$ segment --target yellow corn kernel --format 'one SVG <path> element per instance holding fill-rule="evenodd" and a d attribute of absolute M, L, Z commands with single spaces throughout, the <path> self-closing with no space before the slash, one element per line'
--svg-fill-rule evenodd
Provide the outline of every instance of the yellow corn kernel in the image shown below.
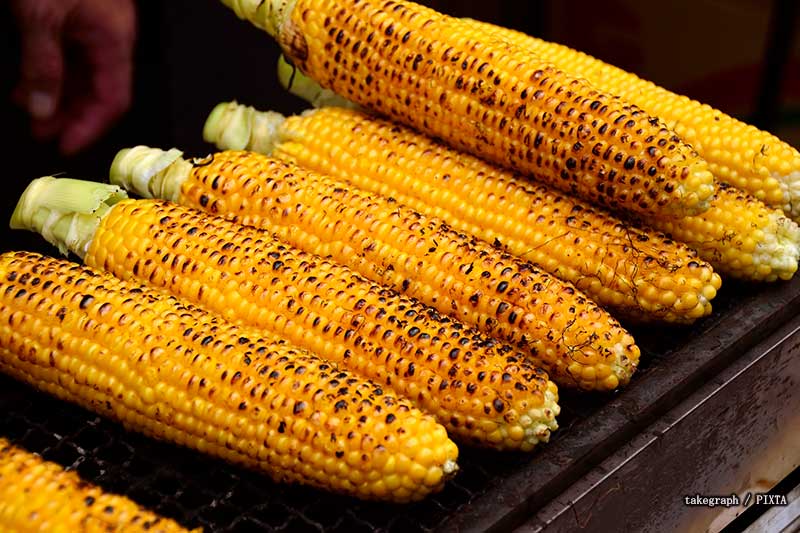
<path fill-rule="evenodd" d="M 187 166 L 183 159 L 172 162 L 183 170 L 178 202 L 274 232 L 280 239 L 308 252 L 334 259 L 374 281 L 387 285 L 465 323 L 474 325 L 484 333 L 521 348 L 530 360 L 546 369 L 558 385 L 605 390 L 604 384 L 583 381 L 582 373 L 569 371 L 570 362 L 579 359 L 582 365 L 611 364 L 623 385 L 628 382 L 638 363 L 639 351 L 631 335 L 611 316 L 571 285 L 541 271 L 538 267 L 489 246 L 475 237 L 453 231 L 444 221 L 430 218 L 388 199 L 359 190 L 348 183 L 250 152 L 220 152 Z M 161 150 L 139 147 L 119 153 L 112 167 L 113 179 L 148 195 L 154 190 L 145 179 L 131 180 L 126 171 L 141 159 L 161 158 Z M 155 172 L 150 180 L 160 180 L 163 172 Z"/>
<path fill-rule="evenodd" d="M 7 533 L 19 533 L 37 531 L 53 533 L 74 533 L 78 531 L 173 533 L 189 531 L 173 521 L 164 518 L 142 508 L 127 498 L 105 492 L 99 488 L 84 481 L 73 471 L 66 471 L 58 464 L 42 460 L 39 456 L 15 446 L 4 438 L 0 438 L 0 530 Z"/>
<path fill-rule="evenodd" d="M 788 215 L 796 219 L 800 216 L 800 152 L 775 136 L 738 120 L 708 105 L 671 92 L 624 70 L 562 45 L 535 38 L 516 31 L 477 21 L 465 20 L 468 25 L 507 40 L 560 69 L 585 79 L 600 91 L 618 95 L 652 115 L 659 117 L 686 142 L 690 144 L 709 164 L 709 169 L 717 179 L 745 191 L 770 206 L 782 209 Z"/>
<path fill-rule="evenodd" d="M 418 411 L 408 401 L 388 395 L 378 386 L 283 342 L 261 336 L 260 331 L 231 325 L 210 314 L 159 291 L 153 291 L 72 263 L 29 253 L 0 254 L 0 370 L 24 382 L 122 422 L 127 427 L 161 439 L 179 443 L 265 472 L 277 481 L 296 482 L 366 498 L 406 501 L 420 499 L 439 488 L 401 476 L 405 491 L 372 491 L 376 481 L 363 481 L 358 487 L 347 483 L 354 471 L 371 472 L 373 455 L 406 458 L 412 465 L 419 462 L 418 454 L 425 448 L 437 450 L 440 463 L 426 450 L 422 467 L 442 470 L 442 480 L 454 472 L 457 450 L 442 429 L 426 448 L 408 446 L 408 441 L 441 428 L 433 418 Z M 324 415 L 335 414 L 341 422 L 336 428 L 318 426 L 315 422 Z M 370 437 L 370 445 L 356 448 L 349 436 L 355 432 Z M 190 398 L 205 401 L 208 408 L 197 413 Z M 340 466 L 332 475 L 323 466 L 330 460 Z M 346 463 L 347 454 L 356 452 L 360 459 L 354 464 Z M 115 396 L 111 382 L 121 384 L 125 393 Z M 60 362 L 66 358 L 80 362 L 65 369 Z M 112 365 L 112 354 L 125 361 L 127 365 Z M 37 356 L 44 351 L 49 355 L 43 364 Z M 266 431 L 267 439 L 253 437 Z M 144 389 L 153 388 L 146 398 Z"/>
<path fill-rule="evenodd" d="M 731 277 L 754 281 L 765 281 L 788 280 L 796 273 L 800 256 L 800 227 L 780 211 L 766 206 L 760 201 L 735 188 L 721 184 L 718 194 L 707 211 L 699 215 L 677 219 L 655 217 L 647 220 L 647 223 L 698 251 L 699 255 L 711 263 L 718 272 Z M 703 288 L 703 295 L 712 295 L 711 288 Z M 699 267 L 699 263 L 691 266 Z"/>
<path fill-rule="evenodd" d="M 139 280 L 167 290 L 237 322 L 261 328 L 369 378 L 412 400 L 417 406 L 436 416 L 453 434 L 463 440 L 485 445 L 473 422 L 485 418 L 497 422 L 503 434 L 521 423 L 504 419 L 506 406 L 527 412 L 549 406 L 550 415 L 533 420 L 527 425 L 540 424 L 556 429 L 557 394 L 550 394 L 546 372 L 524 361 L 525 354 L 482 335 L 425 306 L 368 281 L 343 266 L 289 247 L 262 230 L 243 226 L 184 207 L 157 200 L 123 201 L 110 206 L 92 228 L 84 260 L 90 266 L 105 269 L 121 278 Z M 23 204 L 37 207 L 31 211 L 46 214 L 47 196 L 55 191 L 34 185 L 42 194 L 38 201 L 23 195 Z M 540 441 L 538 435 L 520 442 L 508 438 L 496 447 L 529 450 Z M 57 201 L 63 217 L 80 221 L 95 214 L 68 216 L 64 195 L 59 194 Z M 492 396 L 477 403 L 469 401 L 480 387 L 491 386 Z M 300 435 L 306 431 L 302 418 L 292 430 Z M 139 236 L 134 247 L 126 245 L 131 235 Z M 503 397 L 508 404 L 494 404 L 494 397 Z M 72 180 L 66 186 L 81 187 L 83 182 Z M 66 183 L 62 180 L 53 180 L 54 187 Z M 41 233 L 57 235 L 40 226 Z M 44 220 L 56 218 L 49 213 Z"/>
<path fill-rule="evenodd" d="M 595 90 L 583 79 L 572 77 L 519 47 L 484 30 L 407 1 L 340 0 L 222 0 L 228 6 L 275 37 L 289 60 L 308 76 L 342 96 L 475 155 L 516 170 L 610 208 L 641 213 L 680 216 L 702 212 L 715 193 L 713 178 L 706 162 L 657 119 L 621 99 Z"/>
<path fill-rule="evenodd" d="M 704 295 L 720 288 L 721 281 L 709 265 L 698 259 L 696 252 L 653 231 L 643 230 L 544 185 L 535 186 L 520 176 L 451 149 L 405 127 L 352 110 L 333 107 L 312 110 L 287 118 L 272 112 L 262 113 L 234 103 L 217 105 L 208 120 L 203 134 L 221 148 L 259 148 L 276 158 L 347 181 L 364 190 L 392 198 L 428 216 L 440 218 L 457 230 L 469 233 L 543 267 L 553 275 L 571 282 L 600 304 L 611 308 L 616 315 L 639 321 L 659 320 L 686 323 L 695 318 L 675 307 L 676 292 L 693 291 L 701 298 L 703 315 L 711 312 L 711 303 Z M 681 276 L 697 281 L 697 285 L 662 287 L 663 282 Z"/>

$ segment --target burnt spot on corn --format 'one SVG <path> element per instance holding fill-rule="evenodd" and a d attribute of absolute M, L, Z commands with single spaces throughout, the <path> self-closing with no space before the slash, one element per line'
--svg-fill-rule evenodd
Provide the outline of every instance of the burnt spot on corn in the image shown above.
<path fill-rule="evenodd" d="M 404 11 L 384 10 L 378 5 L 355 8 L 345 17 L 331 17 L 323 7 L 318 7 L 319 15 L 310 15 L 297 33 L 320 31 L 314 41 L 316 55 L 305 48 L 293 60 L 313 77 L 326 81 L 326 86 L 382 113 L 439 137 L 447 136 L 450 143 L 488 158 L 546 178 L 560 175 L 550 170 L 565 167 L 564 153 L 578 142 L 616 141 L 604 125 L 611 124 L 629 136 L 625 150 L 633 151 L 636 144 L 649 137 L 671 139 L 673 135 L 663 132 L 660 122 L 621 100 L 597 92 L 581 79 L 573 78 L 551 66 L 533 67 L 525 49 L 528 38 L 507 30 L 487 27 L 478 22 L 464 23 L 427 10 L 422 18 L 418 7 Z M 568 186 L 580 188 L 583 193 L 594 196 L 596 182 L 609 179 L 588 165 L 577 169 L 581 176 Z M 535 143 L 549 145 L 551 140 L 557 142 L 554 157 L 531 157 L 530 147 Z M 532 124 L 546 124 L 545 140 L 528 137 Z M 634 192 L 622 191 L 611 201 L 595 194 L 595 200 L 613 204 L 621 197 L 631 197 Z M 327 60 L 334 55 L 344 64 L 349 61 L 358 67 L 339 70 L 337 63 Z M 391 91 L 401 90 L 408 96 L 397 99 Z M 373 15 L 380 13 L 382 23 L 374 25 Z M 502 39 L 493 36 L 495 31 L 501 31 Z M 324 25 L 325 18 L 332 18 L 328 27 Z"/>
<path fill-rule="evenodd" d="M 79 307 L 81 309 L 85 309 L 94 301 L 94 297 L 90 295 L 86 294 L 88 295 L 83 295 L 80 300 Z"/>
<path fill-rule="evenodd" d="M 203 304 L 238 320 L 257 320 L 254 324 L 274 331 L 305 347 L 317 350 L 316 337 L 336 340 L 326 357 L 363 372 L 387 387 L 411 387 L 436 375 L 446 378 L 454 390 L 476 389 L 474 365 L 502 365 L 511 349 L 465 328 L 451 318 L 368 282 L 332 262 L 281 245 L 265 232 L 249 227 L 236 226 L 219 219 L 210 219 L 187 209 L 161 204 L 154 214 L 158 220 L 166 216 L 181 222 L 164 234 L 153 234 L 152 254 L 177 253 L 173 231 L 181 233 L 180 253 L 192 258 L 198 266 L 196 273 L 185 273 L 183 279 L 177 278 L 167 269 L 160 276 L 171 290 L 191 299 L 200 296 L 199 284 L 205 294 Z M 259 362 L 260 358 L 251 346 L 252 336 L 239 336 L 224 342 L 215 334 L 199 335 L 193 342 L 201 353 L 216 347 L 218 339 L 223 346 L 247 346 L 248 356 L 259 375 L 268 375 L 273 382 L 280 382 L 288 372 L 298 375 L 300 367 L 275 366 L 271 369 Z M 471 264 L 490 269 L 482 278 L 488 283 L 499 274 L 511 278 L 517 273 L 506 264 L 494 275 L 493 254 L 485 256 L 476 255 Z M 428 227 L 420 220 L 422 230 L 441 246 L 452 241 L 453 232 L 445 226 Z M 135 217 L 123 210 L 110 214 L 104 229 L 113 235 L 113 215 L 124 217 L 129 225 L 148 213 L 140 203 L 141 212 Z M 427 387 L 413 398 L 420 406 L 441 402 Z M 463 409 L 458 419 L 483 416 L 468 405 L 455 405 L 455 409 Z M 241 377 L 231 379 L 235 372 L 227 373 L 229 383 L 238 387 L 247 380 L 243 371 Z M 232 179 L 223 169 L 203 167 L 231 183 Z M 335 394 L 346 398 L 352 391 L 342 386 Z M 223 293 L 210 279 L 222 280 L 226 288 Z M 479 268 L 469 268 L 468 276 L 478 278 Z M 199 228 L 194 236 L 185 233 L 189 227 Z M 270 187 L 261 187 L 259 194 L 270 194 Z M 363 216 L 371 216 L 372 208 L 363 208 Z M 308 336 L 305 330 L 314 327 L 316 336 Z M 245 392 L 252 398 L 257 398 L 251 387 Z M 397 264 L 385 272 L 398 272 Z M 444 360 L 456 363 L 444 366 L 439 363 Z M 350 189 L 343 189 L 339 194 L 350 195 Z M 218 261 L 223 255 L 228 259 L 223 265 Z M 475 244 L 474 239 L 468 239 L 470 250 Z M 342 350 L 335 345 L 341 342 L 347 345 Z M 344 315 L 337 315 L 336 308 L 346 311 Z M 225 157 L 218 155 L 216 161 L 226 161 Z M 394 205 L 391 210 L 402 216 Z M 298 386 L 295 393 L 307 388 Z M 180 329 L 182 334 L 191 326 Z"/>
<path fill-rule="evenodd" d="M 445 226 L 427 222 L 424 218 L 412 216 L 393 204 L 386 203 L 386 211 L 381 214 L 382 204 L 375 198 L 365 198 L 355 191 L 341 186 L 332 180 L 307 175 L 302 183 L 310 195 L 326 198 L 324 207 L 340 215 L 347 213 L 354 217 L 346 226 L 335 220 L 332 234 L 342 235 L 345 240 L 352 239 L 353 249 L 363 248 L 359 239 L 376 220 L 387 219 L 387 225 L 397 228 L 406 224 L 409 232 L 395 240 L 393 246 L 400 250 L 437 248 L 442 259 L 447 261 L 453 252 L 442 252 L 442 249 L 455 247 L 459 256 L 473 259 L 451 263 L 458 272 L 450 271 L 458 280 L 466 276 L 459 265 L 472 265 L 467 275 L 470 282 L 458 291 L 469 300 L 478 312 L 485 312 L 482 305 L 489 306 L 494 314 L 501 301 L 488 297 L 483 305 L 479 294 L 500 294 L 506 303 L 514 302 L 541 279 L 546 279 L 542 273 L 528 265 L 511 265 L 512 257 L 480 248 L 475 239 L 454 233 Z M 432 304 L 446 307 L 445 312 L 468 312 L 463 306 L 451 305 L 458 299 L 433 292 L 424 283 L 413 287 L 402 282 L 411 278 L 402 265 L 384 264 L 377 270 L 361 271 L 366 275 L 373 275 L 377 272 L 383 282 L 395 280 L 395 287 Z M 542 343 L 542 336 L 520 334 L 507 326 L 526 328 L 533 324 L 532 313 L 516 312 L 500 321 L 496 320 L 479 321 L 480 325 L 493 334 L 505 335 L 514 342 L 524 338 L 537 344 Z M 555 330 L 545 338 L 554 344 L 565 335 Z M 383 333 L 382 340 L 389 342 L 402 342 L 392 333 Z M 413 270 L 421 271 L 428 267 L 426 260 L 419 260 Z M 352 263 L 347 255 L 339 255 L 337 259 L 357 266 L 361 262 Z M 533 346 L 529 353 L 543 353 L 543 346 Z M 475 263 L 480 263 L 483 269 L 479 279 L 471 273 L 481 270 Z M 302 212 L 310 212 L 312 205 L 303 203 Z M 538 283 L 539 288 L 555 282 L 548 278 L 546 284 Z M 416 343 L 426 338 L 422 335 L 418 335 Z M 566 338 L 570 338 L 576 328 L 572 328 Z M 499 277 L 509 278 L 492 284 Z M 295 219 L 293 223 L 303 223 L 303 219 Z M 304 226 L 309 231 L 315 231 L 311 226 Z M 291 174 L 298 176 L 299 172 L 295 169 Z M 579 347 L 583 341 L 576 341 L 575 345 Z M 335 202 L 331 193 L 338 195 Z M 505 264 L 496 266 L 501 259 Z M 466 292 L 470 287 L 478 290 Z M 434 341 L 431 345 L 437 345 L 440 341 Z M 293 241 L 302 246 L 302 241 Z M 291 237 L 288 232 L 281 235 Z"/>
<path fill-rule="evenodd" d="M 152 384 L 180 392 L 189 390 L 203 408 L 192 414 L 202 421 L 202 430 L 169 426 L 177 413 L 186 412 L 187 405 L 178 405 L 182 394 L 171 393 L 159 398 L 154 417 L 189 446 L 197 447 L 202 439 L 229 431 L 219 417 L 247 417 L 247 424 L 263 424 L 275 430 L 294 453 L 318 435 L 312 424 L 324 413 L 333 413 L 337 388 L 344 388 L 345 406 L 335 405 L 340 417 L 335 429 L 326 428 L 323 435 L 341 443 L 354 426 L 350 419 L 367 420 L 359 430 L 362 454 L 369 458 L 383 436 L 375 419 L 409 428 L 435 430 L 431 420 L 412 409 L 407 401 L 393 398 L 374 385 L 284 343 L 261 338 L 257 331 L 233 326 L 193 306 L 159 292 L 143 290 L 107 275 L 97 276 L 84 267 L 66 266 L 67 262 L 39 256 L 28 261 L 34 265 L 51 265 L 52 271 L 47 274 L 59 291 L 36 288 L 34 301 L 14 302 L 14 293 L 3 296 L 5 280 L 0 285 L 0 316 L 5 320 L 9 305 L 16 305 L 15 315 L 29 320 L 16 322 L 15 332 L 0 323 L 0 347 L 16 350 L 16 345 L 8 345 L 9 334 L 25 335 L 23 328 L 37 310 L 63 310 L 67 316 L 84 319 L 80 331 L 76 331 L 77 319 L 61 327 L 53 311 L 41 315 L 40 327 L 59 335 L 52 345 L 83 364 L 66 369 L 56 366 L 51 353 L 49 365 L 84 387 L 74 393 L 107 416 L 118 417 L 132 427 L 162 438 L 172 438 L 157 425 L 151 425 L 147 416 L 127 417 L 127 409 L 137 409 L 130 401 L 152 403 Z M 262 452 L 274 447 L 241 433 L 234 439 L 227 439 L 226 448 L 259 450 L 260 461 L 248 461 L 249 466 L 263 468 L 280 477 L 300 476 L 301 471 L 281 464 Z M 50 387 L 59 395 L 61 378 L 37 370 L 49 362 L 26 361 L 29 382 Z M 114 397 L 104 398 L 101 392 L 111 387 L 100 363 L 112 354 L 126 363 L 117 368 Z M 111 323 L 94 319 L 110 312 L 124 312 L 133 318 L 127 327 L 114 329 Z M 100 512 L 115 514 L 128 509 L 119 501 L 101 500 Z M 273 368 L 273 380 L 266 385 L 256 378 L 263 368 Z M 450 446 L 443 431 L 433 441 L 433 447 Z M 96 505 L 93 499 L 84 497 L 73 500 L 85 507 Z M 390 454 L 397 453 L 398 446 L 385 444 L 380 451 Z M 85 295 L 92 295 L 98 305 L 81 304 Z M 0 279 L 7 279 L 4 261 L 0 257 Z M 326 488 L 328 480 L 321 478 L 310 483 Z M 15 269 L 22 274 L 31 271 L 28 264 Z M 164 522 L 152 517 L 147 523 L 165 526 Z M 253 368 L 241 363 L 251 357 Z M 120 350 L 120 335 L 127 344 Z M 347 383 L 344 387 L 333 386 L 334 382 Z M 196 349 L 206 342 L 201 354 Z M 297 381 L 303 386 L 293 391 Z M 421 486 L 413 490 L 430 491 Z M 423 464 L 426 469 L 437 465 Z"/>

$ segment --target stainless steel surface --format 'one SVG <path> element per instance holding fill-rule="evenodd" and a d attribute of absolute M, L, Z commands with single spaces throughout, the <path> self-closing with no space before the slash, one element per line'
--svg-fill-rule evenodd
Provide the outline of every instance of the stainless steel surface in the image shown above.
<path fill-rule="evenodd" d="M 787 504 L 773 507 L 765 513 L 745 530 L 744 533 L 792 533 L 800 530 L 800 486 L 796 486 L 787 496 Z"/>
<path fill-rule="evenodd" d="M 730 507 L 687 506 L 684 498 L 698 495 L 737 496 L 742 504 L 750 492 L 749 504 L 754 505 L 756 493 L 765 493 L 800 465 L 800 315 L 796 317 L 777 332 L 741 356 L 737 361 L 644 430 L 635 438 L 539 511 L 535 518 L 522 526 L 521 531 L 580 531 L 587 532 L 634 531 L 719 531 L 747 508 L 743 504 Z"/>

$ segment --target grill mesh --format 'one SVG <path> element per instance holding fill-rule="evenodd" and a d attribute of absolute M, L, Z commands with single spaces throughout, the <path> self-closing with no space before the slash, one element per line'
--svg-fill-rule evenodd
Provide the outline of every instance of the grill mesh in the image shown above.
<path fill-rule="evenodd" d="M 542 459 L 543 448 L 531 454 L 503 453 L 460 447 L 459 473 L 442 492 L 418 503 L 405 506 L 357 501 L 307 488 L 275 484 L 262 474 L 233 466 L 195 452 L 125 431 L 121 426 L 75 406 L 51 398 L 4 376 L 0 376 L 0 408 L 6 416 L 0 418 L 0 434 L 47 459 L 79 472 L 82 477 L 110 491 L 125 495 L 145 506 L 190 527 L 202 526 L 208 532 L 302 531 L 378 531 L 401 532 L 430 531 L 446 525 L 449 519 L 488 491 L 501 490 L 493 486 L 508 475 Z M 634 383 L 658 378 L 669 366 L 670 355 L 687 345 L 756 293 L 755 287 L 730 285 L 715 301 L 716 314 L 692 328 L 631 328 L 643 352 L 642 362 Z M 625 410 L 625 394 L 585 395 L 562 392 L 560 427 L 546 447 L 552 449 L 566 435 L 594 422 L 591 416 L 612 401 Z"/>
<path fill-rule="evenodd" d="M 443 492 L 422 502 L 405 506 L 357 501 L 307 488 L 276 484 L 261 474 L 233 466 L 197 453 L 126 431 L 118 424 L 104 419 L 78 407 L 56 400 L 3 376 L 0 381 L 2 411 L 8 414 L 0 420 L 0 434 L 29 450 L 39 453 L 46 459 L 76 470 L 82 477 L 110 491 L 126 495 L 143 505 L 188 526 L 202 526 L 209 531 L 349 531 L 428 531 L 443 522 L 449 514 L 478 494 L 491 479 L 519 466 L 531 459 L 521 454 L 502 454 L 462 448 L 459 462 L 462 470 Z M 490 463 L 491 470 L 481 466 Z"/>

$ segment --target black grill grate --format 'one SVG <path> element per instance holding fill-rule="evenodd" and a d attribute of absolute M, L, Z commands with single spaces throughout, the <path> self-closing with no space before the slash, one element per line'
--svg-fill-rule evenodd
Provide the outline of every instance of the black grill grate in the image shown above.
<path fill-rule="evenodd" d="M 0 422 L 0 434 L 48 459 L 78 471 L 82 477 L 109 490 L 126 496 L 189 527 L 201 526 L 207 531 L 233 532 L 268 531 L 344 531 L 351 533 L 362 531 L 431 531 L 454 523 L 466 511 L 481 508 L 480 500 L 492 492 L 520 489 L 502 485 L 504 478 L 528 469 L 534 477 L 538 461 L 555 461 L 567 446 L 571 454 L 597 453 L 598 443 L 575 438 L 599 423 L 593 416 L 602 410 L 607 414 L 609 405 L 623 415 L 642 412 L 642 394 L 584 395 L 562 392 L 560 426 L 548 445 L 531 454 L 500 453 L 461 447 L 459 475 L 440 493 L 418 503 L 405 506 L 357 501 L 307 488 L 274 484 L 266 476 L 223 463 L 195 452 L 125 431 L 121 426 L 75 406 L 56 400 L 0 375 L 0 408 L 5 415 Z M 715 302 L 716 314 L 691 328 L 631 328 L 644 353 L 640 370 L 632 385 L 639 389 L 676 379 L 671 369 L 679 359 L 691 355 L 693 343 L 741 312 L 743 307 L 761 305 L 781 294 L 795 305 L 800 298 L 800 282 L 783 287 L 774 284 L 767 289 L 730 283 Z M 779 310 L 772 309 L 763 321 L 773 321 Z"/>
<path fill-rule="evenodd" d="M 75 406 L 58 401 L 6 377 L 0 377 L 1 407 L 6 414 L 0 422 L 0 434 L 47 459 L 78 471 L 83 478 L 116 493 L 124 494 L 143 505 L 188 526 L 202 526 L 209 531 L 348 531 L 429 531 L 442 523 L 453 512 L 480 492 L 492 478 L 524 464 L 531 457 L 520 454 L 502 454 L 462 448 L 460 458 L 461 472 L 443 492 L 427 500 L 409 506 L 359 502 L 349 498 L 326 494 L 313 489 L 275 484 L 263 475 L 233 466 L 197 453 L 126 431 L 121 426 Z"/>

